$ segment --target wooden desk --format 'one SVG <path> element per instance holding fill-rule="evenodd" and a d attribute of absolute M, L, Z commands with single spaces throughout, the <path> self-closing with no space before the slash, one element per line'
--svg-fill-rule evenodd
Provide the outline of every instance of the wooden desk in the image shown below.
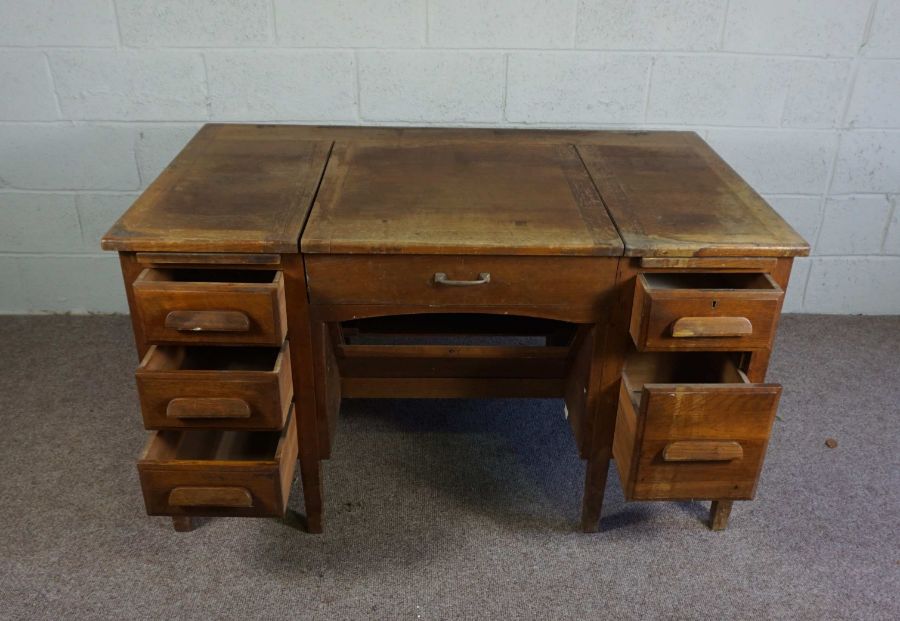
<path fill-rule="evenodd" d="M 295 455 L 299 452 L 308 529 L 322 531 L 321 461 L 330 455 L 342 397 L 559 397 L 565 399 L 567 416 L 586 466 L 582 529 L 597 530 L 610 458 L 614 455 L 628 500 L 712 499 L 712 527 L 724 528 L 733 500 L 753 498 L 780 390 L 763 380 L 793 257 L 809 252 L 806 243 L 695 134 L 684 132 L 580 132 L 207 125 L 105 236 L 102 247 L 119 251 L 142 366 L 138 373 L 145 427 L 157 430 L 139 464 L 148 513 L 174 516 L 182 529 L 192 515 L 277 515 L 285 511 Z M 448 337 L 461 334 L 474 338 L 461 343 Z"/>

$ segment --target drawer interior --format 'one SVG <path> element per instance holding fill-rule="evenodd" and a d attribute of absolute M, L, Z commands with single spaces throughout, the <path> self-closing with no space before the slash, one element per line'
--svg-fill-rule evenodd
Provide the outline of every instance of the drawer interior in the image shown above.
<path fill-rule="evenodd" d="M 272 462 L 276 460 L 278 447 L 282 432 L 260 432 L 201 430 L 189 430 L 185 431 L 158 431 L 142 459 L 156 461 L 181 461 Z"/>
<path fill-rule="evenodd" d="M 230 269 L 162 268 L 146 268 L 140 276 L 139 280 L 154 282 L 205 283 L 231 283 L 270 284 L 276 281 L 278 272 L 273 270 L 242 270 Z"/>
<path fill-rule="evenodd" d="M 282 350 L 274 347 L 214 347 L 192 346 L 153 346 L 141 366 L 142 371 L 247 371 L 276 372 L 280 367 Z"/>
<path fill-rule="evenodd" d="M 642 274 L 648 288 L 652 290 L 724 290 L 751 291 L 755 290 L 778 291 L 780 287 L 765 273 L 723 273 L 687 272 L 668 272 L 662 273 L 646 272 Z"/>
<path fill-rule="evenodd" d="M 750 384 L 749 379 L 738 367 L 738 354 L 718 352 L 638 352 L 633 350 L 626 358 L 622 376 L 626 388 L 634 403 L 638 404 L 645 384 Z"/>

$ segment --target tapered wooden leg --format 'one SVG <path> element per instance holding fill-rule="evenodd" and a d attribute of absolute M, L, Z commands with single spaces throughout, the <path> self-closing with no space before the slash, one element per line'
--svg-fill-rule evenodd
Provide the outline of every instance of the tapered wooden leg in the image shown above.
<path fill-rule="evenodd" d="M 726 529 L 733 504 L 732 500 L 717 500 L 712 502 L 710 513 L 710 522 L 709 526 L 712 531 L 720 531 Z"/>
<path fill-rule="evenodd" d="M 193 518 L 189 516 L 172 516 L 172 522 L 174 530 L 178 532 L 191 532 L 194 528 Z"/>
<path fill-rule="evenodd" d="M 288 321 L 295 404 L 298 427 L 298 441 L 301 481 L 305 504 L 307 532 L 320 534 L 323 530 L 322 507 L 322 483 L 320 457 L 328 456 L 330 448 L 330 438 L 327 433 L 327 427 L 321 429 L 317 416 L 318 387 L 315 378 L 314 362 L 322 357 L 314 349 L 308 305 L 304 265 L 301 254 L 284 254 L 282 260 L 286 296 L 288 300 Z"/>
<path fill-rule="evenodd" d="M 589 459 L 586 466 L 585 485 L 583 500 L 581 524 L 582 531 L 586 533 L 593 533 L 598 531 L 610 461 L 608 452 L 601 451 L 602 454 Z"/>
<path fill-rule="evenodd" d="M 323 532 L 321 471 L 321 462 L 316 458 L 309 459 L 301 456 L 301 477 L 306 513 L 307 532 L 318 534 Z"/>

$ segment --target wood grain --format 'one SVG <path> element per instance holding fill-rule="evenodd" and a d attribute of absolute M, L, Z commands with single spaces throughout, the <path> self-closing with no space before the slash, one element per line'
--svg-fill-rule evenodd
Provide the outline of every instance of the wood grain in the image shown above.
<path fill-rule="evenodd" d="M 745 337 L 753 334 L 753 326 L 750 320 L 745 317 L 737 317 L 722 316 L 718 317 L 681 317 L 672 323 L 671 334 L 673 338 L 704 338 Z"/>
<path fill-rule="evenodd" d="M 103 237 L 102 248 L 109 250 L 236 253 L 270 253 L 297 252 L 298 240 L 324 169 L 331 146 L 331 141 L 248 139 L 230 141 L 206 125 Z"/>
<path fill-rule="evenodd" d="M 297 433 L 295 418 L 289 415 L 288 422 L 280 433 L 263 432 L 179 431 L 157 431 L 152 435 L 144 452 L 138 462 L 138 470 L 148 515 L 201 515 L 247 517 L 282 516 L 286 510 L 290 483 L 296 463 Z M 243 489 L 251 498 L 250 505 L 235 502 L 225 505 L 224 498 L 236 499 L 235 488 Z M 202 495 L 207 501 L 218 500 L 219 504 L 197 504 Z M 219 491 L 199 491 L 195 488 L 214 488 Z"/>
<path fill-rule="evenodd" d="M 169 493 L 168 504 L 175 507 L 218 507 L 249 508 L 253 506 L 252 496 L 247 489 L 240 487 L 176 487 Z"/>
<path fill-rule="evenodd" d="M 411 305 L 485 307 L 551 306 L 569 309 L 586 309 L 594 313 L 605 307 L 614 288 L 616 259 L 585 257 L 531 257 L 395 255 L 311 255 L 306 258 L 309 293 L 312 304 Z M 491 282 L 472 287 L 445 287 L 434 282 L 434 274 L 442 272 L 459 279 L 471 278 L 482 272 L 491 273 Z"/>
<path fill-rule="evenodd" d="M 625 244 L 625 256 L 655 257 L 732 256 L 806 256 L 809 252 L 809 245 L 695 133 L 682 133 L 662 144 L 606 145 L 579 144 L 577 149 L 599 190 Z"/>
<path fill-rule="evenodd" d="M 733 501 L 729 500 L 715 500 L 711 503 L 710 516 L 710 529 L 714 531 L 723 531 L 727 526 L 732 509 Z"/>
<path fill-rule="evenodd" d="M 280 255 L 261 253 L 257 254 L 241 253 L 187 253 L 165 252 L 136 252 L 137 263 L 148 265 L 202 265 L 207 267 L 214 266 L 227 266 L 231 267 L 238 266 L 248 267 L 261 266 L 276 266 L 280 264 Z"/>
<path fill-rule="evenodd" d="M 208 311 L 184 310 L 175 310 L 168 313 L 164 320 L 164 327 L 178 331 L 197 332 L 248 332 L 250 328 L 250 320 L 246 313 L 239 311 L 212 310 Z"/>
<path fill-rule="evenodd" d="M 661 354 L 670 358 L 663 363 L 659 359 L 635 368 L 634 378 L 627 369 L 623 373 L 617 427 L 622 429 L 623 439 L 614 443 L 615 457 L 629 469 L 620 468 L 623 489 L 628 500 L 749 499 L 753 497 L 781 391 L 781 386 L 770 384 L 752 384 L 721 354 L 706 357 L 672 358 L 672 354 Z M 666 460 L 665 452 L 673 443 L 683 443 L 684 450 L 676 450 L 676 456 L 682 457 L 699 452 L 699 443 L 714 443 L 733 459 L 726 460 Z M 723 368 L 697 368 L 704 360 L 721 361 Z M 674 374 L 686 373 L 690 376 L 681 382 L 670 382 Z M 706 381 L 700 383 L 689 381 L 691 373 Z M 731 443 L 739 445 L 740 458 Z M 721 376 L 720 384 L 712 380 Z"/>
<path fill-rule="evenodd" d="M 174 429 L 207 428 L 261 430 L 280 430 L 286 421 L 293 395 L 291 360 L 289 343 L 285 341 L 280 350 L 261 350 L 246 348 L 228 348 L 223 350 L 169 346 L 152 346 L 135 374 L 145 428 L 150 429 Z"/>
<path fill-rule="evenodd" d="M 133 283 L 135 304 L 146 339 L 156 343 L 272 345 L 279 346 L 287 335 L 287 325 L 284 286 L 282 272 L 273 272 L 266 281 L 266 272 L 228 273 L 215 270 L 203 271 L 169 270 L 146 268 Z M 230 282 L 221 278 L 234 278 Z M 252 281 L 241 282 L 245 278 Z"/>
<path fill-rule="evenodd" d="M 170 400 L 166 408 L 166 417 L 178 419 L 247 419 L 251 418 L 251 407 L 244 399 L 236 398 L 209 397 L 205 398 L 180 397 Z"/>
<path fill-rule="evenodd" d="M 641 351 L 657 351 L 679 349 L 719 349 L 737 351 L 768 347 L 773 335 L 783 295 L 781 288 L 766 274 L 678 273 L 637 274 L 630 331 L 635 344 Z"/>
<path fill-rule="evenodd" d="M 663 460 L 668 462 L 675 461 L 729 461 L 743 458 L 743 450 L 739 442 L 731 441 L 711 441 L 703 440 L 695 441 L 686 440 L 671 442 L 663 448 Z"/>
<path fill-rule="evenodd" d="M 336 143 L 301 242 L 303 253 L 560 255 L 622 255 L 622 243 L 577 153 L 571 145 L 529 144 L 506 145 L 487 142 L 438 142 L 402 140 L 382 143 L 342 142 Z"/>

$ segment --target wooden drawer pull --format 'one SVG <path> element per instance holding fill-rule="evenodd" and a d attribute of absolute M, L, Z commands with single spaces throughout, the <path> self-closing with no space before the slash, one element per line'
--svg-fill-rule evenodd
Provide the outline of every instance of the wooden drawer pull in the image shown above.
<path fill-rule="evenodd" d="M 184 419 L 201 418 L 205 419 L 212 418 L 227 418 L 231 419 L 244 418 L 250 418 L 251 414 L 250 406 L 246 401 L 236 398 L 176 398 L 169 401 L 166 410 L 166 416 L 170 418 Z"/>
<path fill-rule="evenodd" d="M 169 312 L 165 320 L 165 327 L 179 331 L 212 332 L 247 332 L 250 328 L 249 318 L 245 313 L 238 311 L 202 311 L 180 310 Z"/>
<path fill-rule="evenodd" d="M 683 317 L 676 320 L 672 326 L 672 336 L 678 338 L 705 337 L 738 337 L 752 335 L 753 329 L 750 320 L 744 317 Z"/>
<path fill-rule="evenodd" d="M 486 272 L 479 273 L 477 280 L 452 280 L 448 279 L 446 273 L 439 272 L 434 274 L 434 282 L 439 285 L 454 286 L 473 286 L 486 284 L 490 282 L 491 278 L 490 273 Z"/>
<path fill-rule="evenodd" d="M 734 441 L 676 441 L 666 445 L 663 451 L 663 460 L 679 462 L 688 461 L 729 461 L 743 458 L 743 450 L 740 444 Z"/>
<path fill-rule="evenodd" d="M 252 496 L 246 488 L 240 487 L 176 487 L 169 493 L 168 502 L 169 506 L 190 507 L 199 506 L 249 508 L 253 506 Z"/>

